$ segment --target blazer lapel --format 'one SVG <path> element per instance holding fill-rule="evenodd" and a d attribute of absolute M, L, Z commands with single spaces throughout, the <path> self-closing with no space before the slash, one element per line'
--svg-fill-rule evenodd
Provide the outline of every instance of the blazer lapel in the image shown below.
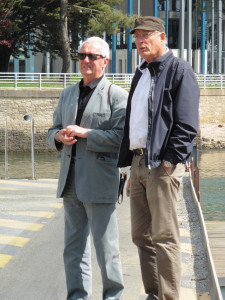
<path fill-rule="evenodd" d="M 92 120 L 91 121 L 93 111 L 95 111 L 95 107 L 98 106 L 99 108 L 99 104 L 102 100 L 103 95 L 103 91 L 108 81 L 104 76 L 95 89 L 90 99 L 89 100 L 82 117 L 80 126 L 83 127 L 89 128 Z M 97 110 L 96 110 L 97 112 L 99 111 Z"/>
<path fill-rule="evenodd" d="M 70 125 L 75 124 L 76 117 L 77 113 L 78 104 L 79 96 L 79 83 L 78 83 L 73 87 L 75 88 L 71 90 L 68 99 L 69 100 L 67 104 L 68 106 L 67 108 L 66 106 L 67 118 L 67 125 Z M 69 106 L 69 110 L 68 108 Z"/>

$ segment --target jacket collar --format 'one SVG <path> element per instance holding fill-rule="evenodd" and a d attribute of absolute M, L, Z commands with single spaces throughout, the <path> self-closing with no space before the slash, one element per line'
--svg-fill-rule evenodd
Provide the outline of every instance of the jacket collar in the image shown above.
<path fill-rule="evenodd" d="M 168 61 L 173 55 L 172 49 L 171 51 L 170 48 L 167 52 L 152 62 L 151 63 L 147 63 L 145 60 L 141 62 L 142 63 L 138 66 L 138 70 L 142 73 L 145 68 L 148 68 L 152 76 L 159 72 L 161 72 L 164 68 Z"/>
<path fill-rule="evenodd" d="M 148 64 L 148 68 L 152 76 L 152 69 L 154 70 L 153 72 L 156 73 L 161 72 L 165 67 L 168 62 L 168 61 L 173 55 L 173 54 L 172 50 L 167 51 L 164 55 L 163 55 L 158 58 L 152 62 Z"/>

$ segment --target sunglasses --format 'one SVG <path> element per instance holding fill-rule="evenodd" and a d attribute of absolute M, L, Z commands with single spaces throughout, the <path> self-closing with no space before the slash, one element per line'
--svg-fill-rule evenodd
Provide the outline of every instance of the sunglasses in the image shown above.
<path fill-rule="evenodd" d="M 105 56 L 99 54 L 85 53 L 78 53 L 78 56 L 79 60 L 83 60 L 87 57 L 85 56 L 88 56 L 89 60 L 94 61 L 100 58 L 105 58 Z"/>

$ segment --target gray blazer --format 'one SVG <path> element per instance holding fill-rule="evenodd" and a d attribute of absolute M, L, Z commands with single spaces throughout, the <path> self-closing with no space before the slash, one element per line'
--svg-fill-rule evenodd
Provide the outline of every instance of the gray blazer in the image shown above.
<path fill-rule="evenodd" d="M 104 76 L 95 89 L 84 111 L 80 126 L 90 129 L 86 139 L 78 138 L 76 145 L 75 178 L 76 190 L 78 198 L 82 202 L 105 203 L 111 203 L 116 202 L 119 182 L 119 171 L 117 167 L 118 154 L 122 138 L 125 118 L 125 112 L 128 95 L 126 91 L 113 84 L 110 91 L 112 107 L 112 116 L 108 98 L 108 91 L 110 83 Z M 55 135 L 59 130 L 75 123 L 79 96 L 79 82 L 63 90 L 53 116 L 53 125 L 48 131 L 48 142 L 50 146 L 60 151 L 62 150 L 61 159 L 60 171 L 58 184 L 57 197 L 62 197 L 70 165 L 71 159 L 72 146 L 57 143 L 55 140 Z"/>

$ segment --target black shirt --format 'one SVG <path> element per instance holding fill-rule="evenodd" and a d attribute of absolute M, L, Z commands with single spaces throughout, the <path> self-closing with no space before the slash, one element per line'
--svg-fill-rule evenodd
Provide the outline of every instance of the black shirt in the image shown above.
<path fill-rule="evenodd" d="M 84 111 L 88 103 L 88 102 L 92 95 L 96 87 L 103 77 L 105 75 L 103 75 L 99 78 L 98 78 L 90 83 L 89 85 L 85 86 L 83 84 L 83 79 L 80 81 L 79 86 L 80 92 L 79 96 L 77 114 L 75 124 L 79 126 L 80 126 L 81 121 L 83 114 Z M 76 148 L 75 145 L 77 144 L 74 144 L 72 150 L 72 157 L 74 157 L 76 152 Z"/>

